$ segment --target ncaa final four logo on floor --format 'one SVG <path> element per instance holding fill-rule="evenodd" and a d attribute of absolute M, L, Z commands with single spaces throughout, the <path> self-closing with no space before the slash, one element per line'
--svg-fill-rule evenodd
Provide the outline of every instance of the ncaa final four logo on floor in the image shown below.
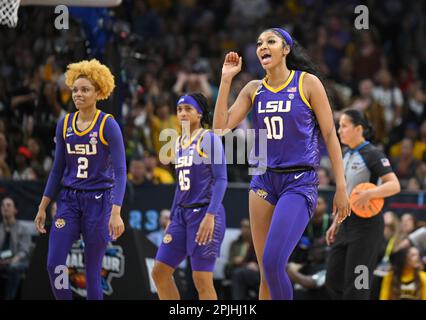
<path fill-rule="evenodd" d="M 101 277 L 103 294 L 110 295 L 114 292 L 113 287 L 113 278 L 120 278 L 124 275 L 125 259 L 122 247 L 109 243 L 104 257 L 102 262 Z M 67 258 L 67 265 L 69 273 L 69 281 L 71 290 L 81 297 L 85 298 L 87 296 L 86 287 L 84 252 L 84 243 L 82 240 L 78 240 L 73 246 Z"/>

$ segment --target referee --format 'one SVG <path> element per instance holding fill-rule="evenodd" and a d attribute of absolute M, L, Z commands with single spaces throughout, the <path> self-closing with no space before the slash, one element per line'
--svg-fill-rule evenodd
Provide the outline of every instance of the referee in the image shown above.
<path fill-rule="evenodd" d="M 328 230 L 326 235 L 327 243 L 332 246 L 329 256 L 327 267 L 326 287 L 332 299 L 347 299 L 368 300 L 370 296 L 373 272 L 378 260 L 378 253 L 384 232 L 383 216 L 379 214 L 369 218 L 362 218 L 353 213 L 339 225 L 335 220 Z M 343 161 L 348 194 L 352 193 L 352 189 L 360 183 L 371 182 L 379 186 L 372 189 L 361 191 L 357 205 L 366 205 L 371 198 L 382 198 L 391 196 L 400 192 L 400 184 L 392 169 L 389 161 L 386 156 L 368 141 L 372 128 L 362 113 L 356 110 L 350 109 L 344 112 L 340 118 L 338 134 L 342 143 L 348 147 L 344 152 Z M 368 276 L 368 283 L 360 280 L 361 286 L 356 286 L 356 279 L 360 276 Z M 361 270 L 368 268 L 368 275 L 362 274 L 356 266 L 366 266 L 359 269 Z"/>

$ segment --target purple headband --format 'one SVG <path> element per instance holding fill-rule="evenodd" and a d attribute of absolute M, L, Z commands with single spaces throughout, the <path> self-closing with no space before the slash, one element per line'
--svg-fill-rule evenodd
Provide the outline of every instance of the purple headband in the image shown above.
<path fill-rule="evenodd" d="M 293 45 L 293 40 L 289 33 L 285 30 L 281 28 L 273 28 L 273 30 L 277 32 L 282 35 L 282 36 L 285 40 L 288 45 L 289 45 L 291 49 Z"/>
<path fill-rule="evenodd" d="M 192 106 L 196 109 L 198 113 L 203 114 L 203 112 L 199 105 L 194 98 L 188 95 L 184 95 L 180 97 L 177 103 L 177 105 L 183 104 L 187 104 Z"/>

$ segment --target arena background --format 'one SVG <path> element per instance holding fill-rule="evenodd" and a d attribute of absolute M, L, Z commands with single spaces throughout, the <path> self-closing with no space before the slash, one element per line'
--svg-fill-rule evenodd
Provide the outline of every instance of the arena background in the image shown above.
<path fill-rule="evenodd" d="M 107 299 L 156 299 L 155 289 L 148 275 L 157 249 L 146 237 L 147 233 L 159 231 L 159 212 L 170 207 L 174 190 L 173 168 L 159 164 L 155 156 L 161 147 L 158 138 L 159 129 L 175 125 L 175 101 L 181 92 L 201 90 L 209 99 L 213 108 L 216 97 L 224 54 L 232 49 L 239 52 L 244 58 L 243 71 L 233 83 L 232 100 L 246 82 L 264 75 L 255 53 L 256 37 L 264 28 L 283 25 L 305 48 L 323 73 L 336 120 L 343 108 L 352 107 L 364 110 L 376 128 L 374 142 L 387 153 L 404 189 L 400 194 L 386 200 L 384 211 L 391 210 L 400 216 L 407 212 L 413 213 L 420 222 L 426 220 L 424 193 L 426 189 L 426 146 L 425 87 L 426 81 L 425 10 L 423 1 L 333 1 L 293 0 L 167 1 L 123 0 L 120 6 L 113 8 L 69 7 L 69 29 L 55 29 L 55 6 L 21 6 L 18 24 L 15 28 L 0 26 L 0 197 L 13 196 L 18 201 L 18 219 L 27 221 L 33 237 L 34 247 L 28 271 L 22 280 L 18 299 L 51 299 L 46 269 L 47 236 L 38 237 L 32 225 L 54 154 L 54 129 L 58 118 L 74 109 L 63 76 L 67 63 L 95 57 L 110 67 L 115 76 L 117 87 L 111 99 L 98 105 L 103 111 L 112 113 L 121 126 L 125 141 L 129 179 L 122 214 L 127 228 L 124 236 L 111 246 L 111 265 L 105 277 L 104 290 Z M 229 187 L 224 199 L 228 229 L 215 274 L 218 290 L 225 290 L 222 285 L 230 242 L 238 237 L 240 220 L 248 217 L 248 180 L 246 160 L 243 154 L 243 163 L 228 165 Z M 322 150 L 320 194 L 325 197 L 330 212 L 334 183 L 327 154 Z M 358 4 L 368 7 L 368 29 L 357 29 L 355 8 Z M 184 298 L 195 298 L 190 277 L 181 275 L 186 289 Z M 383 94 L 387 78 L 392 93 L 390 100 Z M 247 130 L 251 125 L 249 116 L 239 127 Z M 77 244 L 72 256 L 78 261 L 80 252 Z M 228 297 L 219 291 L 219 297 Z"/>

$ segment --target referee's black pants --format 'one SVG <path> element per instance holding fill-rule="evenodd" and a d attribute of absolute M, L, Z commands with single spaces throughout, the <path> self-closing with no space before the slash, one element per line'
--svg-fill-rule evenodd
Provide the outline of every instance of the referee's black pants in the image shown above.
<path fill-rule="evenodd" d="M 353 213 L 341 224 L 328 257 L 326 280 L 326 287 L 332 299 L 357 300 L 366 300 L 370 299 L 371 289 L 373 281 L 373 273 L 376 267 L 381 244 L 383 240 L 384 227 L 383 216 L 379 214 L 371 218 L 360 218 Z"/>

